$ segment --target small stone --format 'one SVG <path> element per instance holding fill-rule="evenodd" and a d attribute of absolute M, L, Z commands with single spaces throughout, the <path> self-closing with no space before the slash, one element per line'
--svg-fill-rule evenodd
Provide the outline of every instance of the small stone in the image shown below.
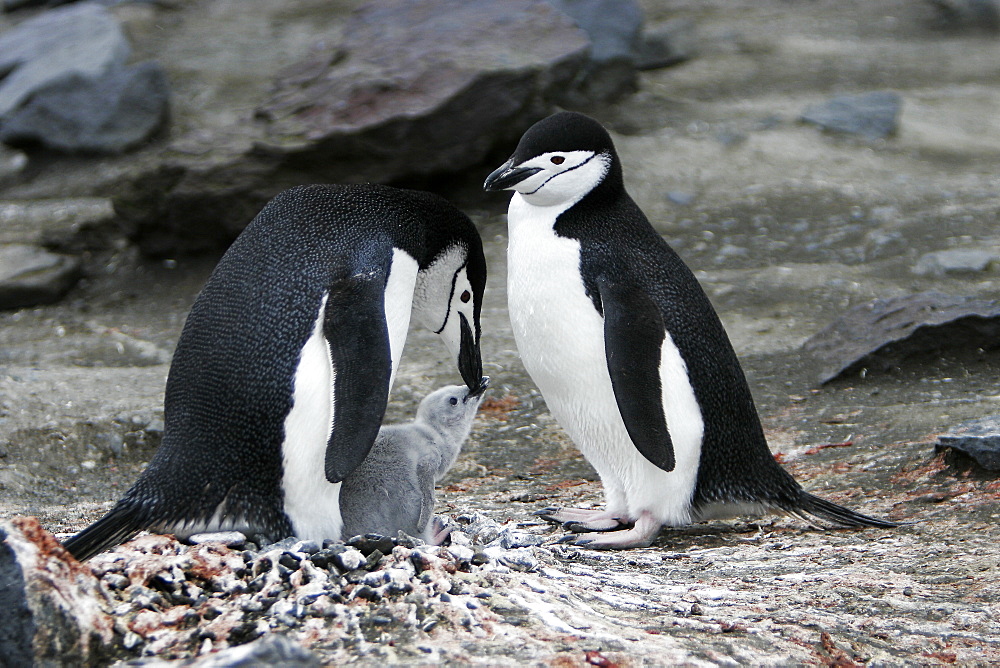
<path fill-rule="evenodd" d="M 287 551 L 280 556 L 278 563 L 291 571 L 298 570 L 301 560 L 299 556 L 293 552 Z"/>
<path fill-rule="evenodd" d="M 698 37 L 695 23 L 688 19 L 673 19 L 656 28 L 648 30 L 642 35 L 635 51 L 636 68 L 640 70 L 648 70 L 669 67 L 691 59 L 696 54 Z"/>
<path fill-rule="evenodd" d="M 1000 471 L 1000 416 L 991 416 L 962 423 L 954 427 L 947 433 L 939 435 L 936 445 L 936 449 L 952 448 L 965 454 L 972 458 L 982 467 L 991 471 Z"/>
<path fill-rule="evenodd" d="M 10 309 L 52 303 L 59 300 L 68 290 L 74 286 L 81 275 L 81 264 L 79 258 L 51 253 L 41 248 L 22 244 L 0 245 L 0 309 Z"/>
<path fill-rule="evenodd" d="M 308 555 L 312 555 L 316 553 L 321 549 L 321 545 L 318 542 L 310 540 L 305 540 L 297 542 L 290 551 L 298 553 L 303 553 Z"/>
<path fill-rule="evenodd" d="M 346 541 L 347 545 L 355 548 L 367 557 L 375 551 L 380 552 L 380 556 L 391 552 L 395 544 L 392 538 L 375 534 L 368 534 L 363 536 L 355 536 Z"/>
<path fill-rule="evenodd" d="M 235 549 L 241 548 L 246 543 L 246 538 L 243 533 L 236 531 L 221 531 L 193 534 L 187 538 L 187 542 L 197 545 L 212 542 L 222 543 L 228 547 Z"/>
<path fill-rule="evenodd" d="M 801 120 L 818 126 L 825 130 L 845 134 L 857 135 L 870 140 L 885 138 L 895 134 L 898 128 L 897 120 L 903 102 L 899 95 L 890 91 L 875 91 L 863 94 L 835 97 L 826 102 L 808 107 L 802 115 Z"/>
<path fill-rule="evenodd" d="M 373 588 L 367 585 L 362 586 L 357 588 L 354 593 L 355 598 L 359 598 L 374 602 L 375 601 L 381 600 L 381 595 Z"/>
<path fill-rule="evenodd" d="M 680 191 L 670 191 L 665 195 L 670 202 L 679 206 L 686 206 L 692 203 L 696 196 L 691 193 Z"/>
<path fill-rule="evenodd" d="M 1000 263 L 1000 252 L 988 249 L 970 248 L 972 249 L 951 249 L 927 253 L 920 257 L 913 269 L 914 274 L 928 276 L 942 276 L 952 274 L 970 274 L 981 273 L 995 269 Z"/>

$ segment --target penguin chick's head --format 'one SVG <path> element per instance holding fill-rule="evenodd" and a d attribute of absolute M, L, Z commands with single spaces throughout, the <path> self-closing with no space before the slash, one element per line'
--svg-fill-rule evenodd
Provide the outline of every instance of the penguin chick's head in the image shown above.
<path fill-rule="evenodd" d="M 488 176 L 484 184 L 484 190 L 491 191 L 514 189 L 530 204 L 538 206 L 556 206 L 575 203 L 605 181 L 621 181 L 621 174 L 612 140 L 606 130 L 593 118 L 574 112 L 560 112 L 537 122 L 525 132 L 511 158 Z"/>
<path fill-rule="evenodd" d="M 471 392 L 484 391 L 480 346 L 480 314 L 486 279 L 485 263 L 480 244 L 470 248 L 460 243 L 448 247 L 433 260 L 428 267 L 420 271 L 414 291 L 414 310 L 423 325 L 440 336 L 457 364 L 460 374 Z"/>
<path fill-rule="evenodd" d="M 489 383 L 489 377 L 484 377 L 481 389 L 474 391 L 464 386 L 453 385 L 441 388 L 426 396 L 418 407 L 417 420 L 424 422 L 439 431 L 446 431 L 459 436 L 462 441 L 471 429 L 472 422 L 483 399 L 486 388 Z"/>

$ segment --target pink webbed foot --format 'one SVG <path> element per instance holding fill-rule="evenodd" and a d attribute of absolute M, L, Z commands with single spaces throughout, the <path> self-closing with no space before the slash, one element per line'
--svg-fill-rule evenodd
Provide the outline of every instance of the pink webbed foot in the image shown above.
<path fill-rule="evenodd" d="M 624 549 L 640 547 L 648 547 L 656 537 L 662 525 L 647 512 L 643 512 L 632 528 L 602 533 L 593 533 L 571 534 L 558 542 L 593 549 Z"/>
<path fill-rule="evenodd" d="M 447 526 L 444 520 L 439 516 L 434 516 L 428 531 L 426 543 L 436 546 L 442 545 L 449 536 L 454 528 L 453 526 Z"/>
<path fill-rule="evenodd" d="M 561 524 L 565 529 L 576 533 L 598 531 L 615 531 L 632 525 L 630 521 L 619 514 L 599 510 L 575 508 L 547 508 L 534 513 L 534 514 L 554 523 Z"/>

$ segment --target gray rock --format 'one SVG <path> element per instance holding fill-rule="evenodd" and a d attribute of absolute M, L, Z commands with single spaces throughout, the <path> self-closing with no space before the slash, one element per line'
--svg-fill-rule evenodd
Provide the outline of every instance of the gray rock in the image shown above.
<path fill-rule="evenodd" d="M 396 0 L 368 4 L 348 18 L 341 43 L 318 48 L 310 57 L 284 70 L 274 81 L 270 95 L 257 107 L 255 123 L 248 123 L 240 130 L 254 134 L 251 140 L 209 136 L 180 138 L 164 164 L 122 188 L 115 207 L 145 252 L 156 255 L 215 247 L 230 241 L 272 195 L 304 178 L 329 182 L 388 182 L 443 173 L 459 173 L 483 162 L 492 151 L 509 150 L 526 127 L 551 112 L 579 82 L 587 60 L 588 38 L 566 17 L 541 0 Z M 211 155 L 197 152 L 207 145 L 214 146 Z"/>
<path fill-rule="evenodd" d="M 275 633 L 267 635 L 252 643 L 227 649 L 194 662 L 188 665 L 198 668 L 254 668 L 258 666 L 286 666 L 290 668 L 317 668 L 323 664 L 318 656 L 286 637 Z"/>
<path fill-rule="evenodd" d="M 638 3 L 631 0 L 546 0 L 552 5 L 572 19 L 575 24 L 587 34 L 590 41 L 589 57 L 590 61 L 579 78 L 576 90 L 567 91 L 566 102 L 572 105 L 585 106 L 589 103 L 611 101 L 636 90 L 637 86 L 636 62 L 641 43 L 643 16 L 641 8 Z"/>
<path fill-rule="evenodd" d="M 81 275 L 81 262 L 75 257 L 55 254 L 34 246 L 20 244 L 0 245 L 0 309 L 10 309 L 56 302 L 74 285 Z"/>
<path fill-rule="evenodd" d="M 4 146 L 0 146 L 0 187 L 12 182 L 22 173 L 28 162 L 27 155 L 22 152 Z"/>
<path fill-rule="evenodd" d="M 15 201 L 0 201 L 0 244 L 17 244 L 40 245 L 54 251 L 75 255 L 86 251 L 110 249 L 122 236 L 115 218 L 113 206 L 109 198 L 84 197 L 82 198 L 42 199 Z"/>
<path fill-rule="evenodd" d="M 85 77 L 93 77 L 124 64 L 130 53 L 130 47 L 120 26 L 112 14 L 102 7 L 89 3 L 85 3 L 45 12 L 0 35 L 0 72 L 8 73 L 0 81 L 0 124 L 36 91 L 54 82 L 73 74 Z"/>
<path fill-rule="evenodd" d="M 928 0 L 936 8 L 940 23 L 945 27 L 952 29 L 960 29 L 983 30 L 990 32 L 1000 32 L 1000 1 L 996 0 Z"/>
<path fill-rule="evenodd" d="M 863 370 L 883 370 L 896 366 L 909 356 L 926 351 L 991 349 L 1000 345 L 1000 302 L 995 301 L 945 295 L 937 292 L 926 292 L 883 300 L 879 299 L 852 308 L 803 344 L 803 350 L 821 365 L 819 380 L 823 383 Z"/>
<path fill-rule="evenodd" d="M 895 134 L 898 128 L 898 117 L 902 103 L 900 96 L 890 91 L 876 91 L 862 94 L 836 97 L 826 102 L 808 107 L 802 115 L 801 120 L 818 126 L 826 130 L 838 133 L 857 135 L 870 140 L 886 138 Z"/>
<path fill-rule="evenodd" d="M 54 665 L 98 665 L 113 641 L 114 620 L 105 610 L 109 602 L 90 568 L 79 565 L 32 517 L 17 517 L 0 523 L 0 606 L 3 622 L 0 626 L 0 656 L 5 666 Z"/>
<path fill-rule="evenodd" d="M 643 25 L 643 14 L 639 3 L 631 0 L 546 0 L 552 5 L 572 19 L 576 25 L 587 33 L 591 43 L 589 55 L 592 61 L 601 62 L 622 59 L 634 61 L 641 42 L 641 36 Z"/>
<path fill-rule="evenodd" d="M 1000 416 L 991 416 L 958 424 L 947 433 L 939 435 L 936 445 L 936 449 L 951 448 L 962 452 L 971 457 L 982 467 L 992 471 L 1000 471 Z"/>
<path fill-rule="evenodd" d="M 996 250 L 986 249 L 950 249 L 927 253 L 920 257 L 912 271 L 916 274 L 920 275 L 941 276 L 950 274 L 977 273 L 985 272 L 995 268 L 1000 261 L 1000 254 Z"/>
<path fill-rule="evenodd" d="M 0 141 L 12 146 L 27 147 L 37 145 L 63 152 L 116 154 L 135 148 L 145 142 L 163 126 L 168 114 L 169 88 L 164 70 L 154 60 L 132 66 L 112 69 L 95 76 L 72 73 L 39 88 L 26 103 L 10 114 L 0 127 Z"/>
<path fill-rule="evenodd" d="M 652 30 L 648 30 L 642 35 L 635 51 L 635 67 L 640 70 L 648 70 L 669 67 L 691 59 L 696 54 L 698 41 L 696 24 L 688 19 L 674 19 Z"/>

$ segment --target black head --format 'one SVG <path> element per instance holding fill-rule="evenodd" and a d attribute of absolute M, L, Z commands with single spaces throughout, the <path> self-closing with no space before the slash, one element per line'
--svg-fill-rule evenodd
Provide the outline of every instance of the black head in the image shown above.
<path fill-rule="evenodd" d="M 421 261 L 413 302 L 414 313 L 425 326 L 441 336 L 456 362 L 462 377 L 472 392 L 484 390 L 480 346 L 481 330 L 480 319 L 487 275 L 487 268 L 480 235 L 470 219 L 444 200 L 428 193 L 414 193 L 414 197 L 422 198 L 422 204 L 430 204 L 424 211 L 427 253 Z"/>
<path fill-rule="evenodd" d="M 621 170 L 610 134 L 597 121 L 585 115 L 574 112 L 559 112 L 536 123 L 524 133 L 511 159 L 488 176 L 484 185 L 486 191 L 515 189 L 531 203 L 546 205 L 579 199 L 600 185 L 621 186 Z"/>

